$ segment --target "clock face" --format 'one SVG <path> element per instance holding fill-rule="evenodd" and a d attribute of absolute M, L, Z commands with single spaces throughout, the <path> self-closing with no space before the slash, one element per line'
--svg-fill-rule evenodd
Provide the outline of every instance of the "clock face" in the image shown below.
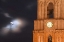
<path fill-rule="evenodd" d="M 48 28 L 50 28 L 54 25 L 53 24 L 52 22 L 48 22 L 47 25 Z"/>

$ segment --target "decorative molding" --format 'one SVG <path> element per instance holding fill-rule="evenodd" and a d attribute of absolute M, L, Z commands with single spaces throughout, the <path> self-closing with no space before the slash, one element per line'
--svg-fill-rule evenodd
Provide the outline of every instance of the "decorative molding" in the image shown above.
<path fill-rule="evenodd" d="M 59 1 L 55 1 L 54 4 L 55 4 Z"/>

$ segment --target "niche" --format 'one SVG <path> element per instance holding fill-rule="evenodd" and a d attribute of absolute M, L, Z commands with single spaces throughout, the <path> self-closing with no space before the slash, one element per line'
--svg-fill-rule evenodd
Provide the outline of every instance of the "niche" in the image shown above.
<path fill-rule="evenodd" d="M 47 7 L 47 18 L 54 18 L 54 10 L 53 3 L 49 3 Z"/>

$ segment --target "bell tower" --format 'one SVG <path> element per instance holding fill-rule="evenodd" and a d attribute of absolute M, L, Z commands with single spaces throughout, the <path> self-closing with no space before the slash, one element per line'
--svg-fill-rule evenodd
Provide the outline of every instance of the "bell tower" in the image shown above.
<path fill-rule="evenodd" d="M 33 42 L 64 42 L 64 0 L 37 0 L 37 18 L 38 19 L 34 20 L 34 24 L 33 37 Z"/>

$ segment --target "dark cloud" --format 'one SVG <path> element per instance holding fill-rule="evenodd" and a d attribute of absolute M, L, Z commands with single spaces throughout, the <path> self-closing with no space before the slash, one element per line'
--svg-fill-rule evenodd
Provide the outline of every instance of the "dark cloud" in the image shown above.
<path fill-rule="evenodd" d="M 2 2 L 6 2 L 6 0 L 1 0 Z"/>
<path fill-rule="evenodd" d="M 9 13 L 10 16 L 15 17 L 23 17 L 27 19 L 30 23 L 29 26 L 26 26 L 23 32 L 19 34 L 15 34 L 11 33 L 12 34 L 7 35 L 7 37 L 2 38 L 1 36 L 0 38 L 1 40 L 0 41 L 5 42 L 32 42 L 32 36 L 33 24 L 33 20 L 36 19 L 36 0 L 6 0 L 4 3 L 2 0 L 0 5 L 3 10 L 2 13 L 4 12 L 5 13 Z M 2 25 L 3 26 L 5 24 L 9 23 L 10 20 L 12 20 L 6 17 L 2 14 L 3 15 L 0 15 L 1 22 L 0 20 L 0 27 Z M 6 2 L 6 3 L 5 4 L 5 2 Z M 6 22 L 5 23 L 5 21 L 6 21 Z M 11 36 L 12 35 L 14 36 Z"/>
<path fill-rule="evenodd" d="M 28 3 L 27 8 L 31 10 L 36 6 L 36 3 L 34 2 L 30 2 L 32 3 Z"/>

